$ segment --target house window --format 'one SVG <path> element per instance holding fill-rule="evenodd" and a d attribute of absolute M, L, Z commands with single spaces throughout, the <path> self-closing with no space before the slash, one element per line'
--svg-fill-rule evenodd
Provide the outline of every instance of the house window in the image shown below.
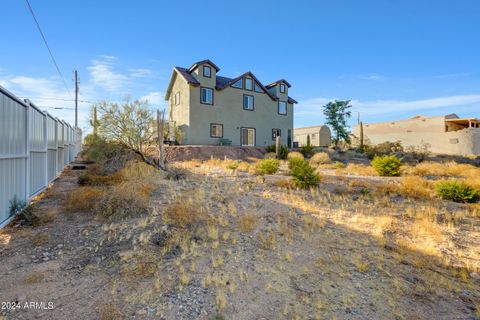
<path fill-rule="evenodd" d="M 232 87 L 240 89 L 243 89 L 243 80 L 242 78 L 240 79 L 234 83 L 233 82 Z"/>
<path fill-rule="evenodd" d="M 254 88 L 255 92 L 262 93 L 263 93 L 263 90 L 261 86 L 256 82 L 255 81 Z"/>
<path fill-rule="evenodd" d="M 285 93 L 285 84 L 280 84 L 280 93 Z"/>
<path fill-rule="evenodd" d="M 251 90 L 249 91 L 253 90 L 253 80 L 250 78 L 245 78 L 245 89 L 247 90 Z"/>
<path fill-rule="evenodd" d="M 210 123 L 210 137 L 215 138 L 222 138 L 223 136 L 223 124 Z"/>
<path fill-rule="evenodd" d="M 241 145 L 244 146 L 255 146 L 255 129 L 253 128 L 241 128 Z"/>
<path fill-rule="evenodd" d="M 250 95 L 244 95 L 243 98 L 243 109 L 245 110 L 249 110 L 253 111 L 254 109 L 254 97 Z"/>
<path fill-rule="evenodd" d="M 178 93 L 175 93 L 174 98 L 174 105 L 179 105 L 180 103 L 180 92 L 176 92 Z"/>
<path fill-rule="evenodd" d="M 200 103 L 205 104 L 213 105 L 213 89 L 211 88 L 201 87 L 200 102 Z"/>
<path fill-rule="evenodd" d="M 283 115 L 287 115 L 287 103 L 283 101 L 279 101 L 278 106 L 278 114 Z"/>
<path fill-rule="evenodd" d="M 211 67 L 209 66 L 203 66 L 203 76 L 206 77 L 210 78 L 211 76 Z"/>
<path fill-rule="evenodd" d="M 278 136 L 281 136 L 281 129 L 272 129 L 272 140 L 276 140 L 277 135 Z"/>

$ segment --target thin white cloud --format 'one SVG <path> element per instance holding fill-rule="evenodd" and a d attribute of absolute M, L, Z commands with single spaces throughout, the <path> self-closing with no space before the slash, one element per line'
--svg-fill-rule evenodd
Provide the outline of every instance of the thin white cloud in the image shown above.
<path fill-rule="evenodd" d="M 465 107 L 478 110 L 480 103 L 480 94 L 472 94 L 468 95 L 459 95 L 407 101 L 395 100 L 376 100 L 372 101 L 352 100 L 351 103 L 355 112 L 360 112 L 366 115 L 385 115 L 403 112 L 413 112 L 417 113 L 423 111 L 428 111 L 450 107 L 452 107 L 451 113 L 456 111 L 453 107 Z M 300 101 L 295 111 L 295 116 L 308 116 L 321 115 L 323 106 L 330 101 L 336 100 L 332 98 L 319 97 Z"/>
<path fill-rule="evenodd" d="M 153 73 L 153 71 L 149 69 L 137 68 L 131 68 L 130 70 L 129 68 L 130 76 L 133 77 L 139 78 L 150 77 Z"/>
<path fill-rule="evenodd" d="M 359 78 L 365 80 L 379 81 L 386 80 L 386 78 L 385 76 L 373 73 L 369 74 L 367 74 L 356 76 Z"/>
<path fill-rule="evenodd" d="M 162 92 L 152 92 L 140 98 L 142 100 L 147 100 L 149 104 L 153 107 L 157 107 L 162 104 L 165 104 L 164 96 L 166 95 Z"/>
<path fill-rule="evenodd" d="M 38 78 L 22 76 L 12 76 L 0 79 L 1 84 L 21 99 L 28 99 L 39 108 L 46 111 L 54 116 L 64 120 L 73 125 L 75 123 L 74 108 L 74 102 L 71 100 L 72 98 L 65 89 L 62 82 L 53 78 Z M 88 117 L 89 103 L 80 102 L 78 115 L 79 117 L 79 126 L 82 128 L 88 126 Z"/>
<path fill-rule="evenodd" d="M 93 60 L 91 65 L 86 69 L 90 72 L 91 80 L 92 84 L 101 88 L 109 92 L 116 93 L 124 93 L 124 89 L 128 82 L 128 77 L 125 75 L 115 70 L 116 61 L 116 57 L 112 56 L 101 56 L 100 59 Z"/>

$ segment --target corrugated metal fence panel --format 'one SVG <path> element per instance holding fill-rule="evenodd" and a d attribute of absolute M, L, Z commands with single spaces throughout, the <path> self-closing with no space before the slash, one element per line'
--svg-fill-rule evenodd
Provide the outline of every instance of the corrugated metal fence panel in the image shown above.
<path fill-rule="evenodd" d="M 56 144 L 57 121 L 51 115 L 47 114 L 47 149 L 48 147 L 47 156 L 47 177 L 49 182 L 53 180 L 56 176 L 57 170 L 57 142 Z"/>
<path fill-rule="evenodd" d="M 29 161 L 30 169 L 29 173 L 30 177 L 29 184 L 29 196 L 32 196 L 43 190 L 47 185 L 47 174 L 46 170 L 47 162 L 47 141 L 46 114 L 31 106 L 29 109 L 29 128 L 28 132 L 30 149 L 30 156 Z"/>
<path fill-rule="evenodd" d="M 27 200 L 26 171 L 27 147 L 26 143 L 27 139 L 26 135 L 27 129 L 26 125 L 27 113 L 27 106 L 22 103 L 20 99 L 16 99 L 7 92 L 0 88 L 0 117 L 0 224 L 9 218 L 10 201 L 16 197 L 19 200 Z"/>
<path fill-rule="evenodd" d="M 78 132 L 78 141 L 74 139 L 74 131 L 72 127 L 64 122 L 54 118 L 47 113 L 40 110 L 29 101 L 20 99 L 0 86 L 0 228 L 11 220 L 9 212 L 11 201 L 15 198 L 19 201 L 29 201 L 32 196 L 46 188 L 48 182 L 53 180 L 76 155 L 80 151 L 81 143 L 81 130 L 77 128 L 75 132 Z"/>

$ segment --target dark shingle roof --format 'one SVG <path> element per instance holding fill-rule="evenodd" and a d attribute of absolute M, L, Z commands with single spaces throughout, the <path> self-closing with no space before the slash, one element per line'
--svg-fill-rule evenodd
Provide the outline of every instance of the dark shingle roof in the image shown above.
<path fill-rule="evenodd" d="M 188 70 L 188 72 L 192 72 L 195 68 L 202 64 L 206 63 L 210 64 L 215 69 L 217 73 L 220 69 L 217 65 L 214 64 L 211 60 L 207 59 L 193 63 L 192 65 Z"/>
<path fill-rule="evenodd" d="M 278 80 L 267 85 L 266 84 L 266 88 L 270 89 L 271 88 L 278 84 L 279 83 L 283 82 L 284 83 L 289 87 L 291 87 L 291 86 L 285 79 L 281 79 L 279 80 Z"/>
<path fill-rule="evenodd" d="M 249 71 L 235 78 L 224 77 L 217 75 L 216 78 L 216 85 L 215 87 L 217 90 L 221 90 L 231 85 L 240 79 L 247 75 L 253 78 L 262 88 L 269 97 L 273 100 L 277 100 L 279 99 L 267 90 L 280 82 L 284 83 L 290 88 L 290 84 L 285 80 L 281 79 L 270 84 L 265 86 Z M 189 69 L 181 67 L 173 67 L 189 84 L 196 86 L 200 86 L 200 82 L 192 76 L 191 72 L 199 65 L 203 63 L 209 63 L 218 71 L 219 69 L 214 63 L 209 60 L 203 60 L 193 64 Z M 165 100 L 168 100 L 171 92 L 171 88 L 173 76 L 166 94 Z M 298 102 L 290 97 L 288 97 L 288 103 L 295 104 Z"/>
<path fill-rule="evenodd" d="M 175 67 L 175 68 L 185 79 L 189 84 L 196 85 L 200 85 L 200 84 L 188 71 L 188 69 L 180 67 Z"/>
<path fill-rule="evenodd" d="M 220 76 L 217 75 L 216 78 L 216 88 L 218 89 L 222 89 L 229 85 L 228 84 L 232 82 L 233 79 L 231 78 Z"/>

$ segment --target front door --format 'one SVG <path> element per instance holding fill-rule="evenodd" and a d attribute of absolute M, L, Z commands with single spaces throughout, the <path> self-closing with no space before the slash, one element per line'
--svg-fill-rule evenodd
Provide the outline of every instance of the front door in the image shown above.
<path fill-rule="evenodd" d="M 255 146 L 255 129 L 253 128 L 241 128 L 241 145 L 244 146 Z"/>

